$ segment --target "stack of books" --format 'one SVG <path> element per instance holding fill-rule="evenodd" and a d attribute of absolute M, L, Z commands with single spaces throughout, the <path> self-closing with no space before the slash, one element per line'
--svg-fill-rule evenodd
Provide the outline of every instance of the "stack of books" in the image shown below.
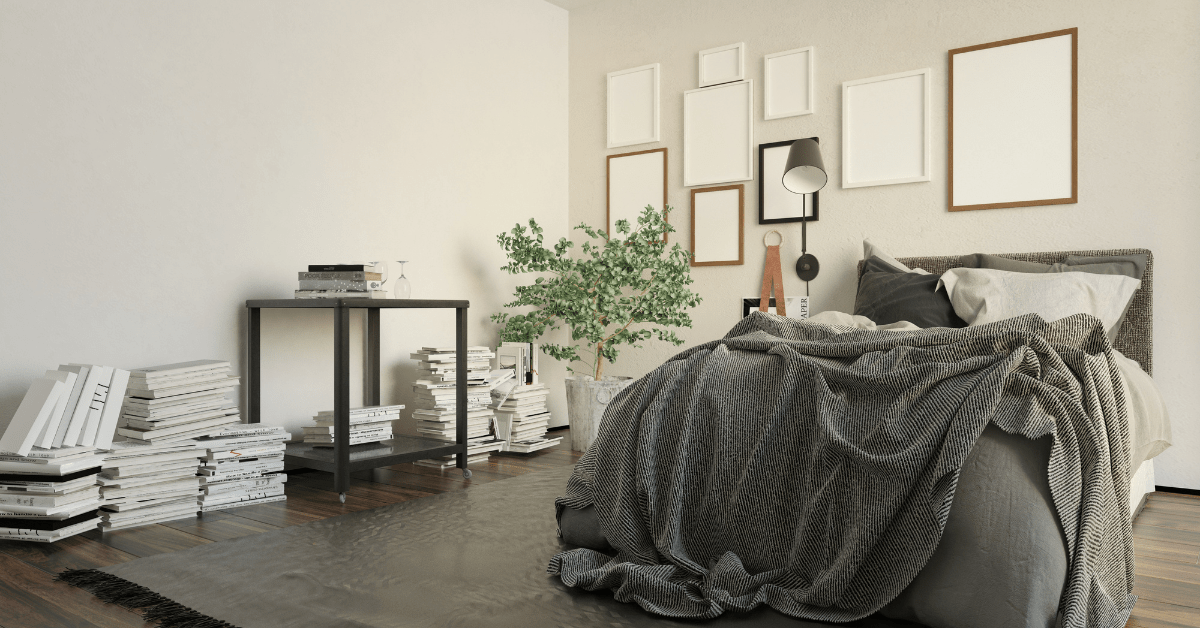
<path fill-rule="evenodd" d="M 494 409 L 497 419 L 498 435 L 506 441 L 505 451 L 520 453 L 528 453 L 553 446 L 561 442 L 562 437 L 546 438 L 550 416 L 546 401 L 550 391 L 541 382 L 532 384 L 518 385 L 509 392 L 506 398 L 495 405 Z"/>
<path fill-rule="evenodd" d="M 393 421 L 400 419 L 400 410 L 404 409 L 405 405 L 391 405 L 387 406 L 369 406 L 349 409 L 350 446 L 359 445 L 389 440 L 393 437 Z M 315 447 L 333 448 L 335 441 L 334 410 L 320 411 L 314 418 L 314 426 L 304 426 L 304 442 Z"/>
<path fill-rule="evenodd" d="M 100 365 L 68 364 L 47 372 L 29 387 L 17 410 L 0 432 L 0 452 L 23 457 L 28 456 L 35 447 L 44 450 L 72 449 L 78 447 L 103 448 L 112 442 L 120 414 L 121 404 L 130 375 L 128 371 Z"/>
<path fill-rule="evenodd" d="M 196 501 L 199 490 L 198 466 L 206 450 L 191 439 L 160 443 L 148 443 L 130 439 L 113 442 L 104 458 L 99 479 L 101 498 L 102 529 L 120 529 L 194 516 L 198 510 Z"/>
<path fill-rule="evenodd" d="M 457 355 L 455 347 L 425 347 L 409 355 L 418 362 L 418 378 L 413 387 L 415 409 L 412 415 L 418 435 L 447 442 L 457 442 Z M 500 451 L 505 443 L 495 437 L 494 414 L 488 406 L 493 379 L 490 368 L 491 360 L 495 355 L 488 347 L 468 347 L 466 380 L 468 465 L 487 461 L 492 451 Z M 455 466 L 456 456 L 451 455 L 416 462 L 417 465 L 443 469 Z"/>
<path fill-rule="evenodd" d="M 322 298 L 386 298 L 386 290 L 382 289 L 383 281 L 382 273 L 376 272 L 374 265 L 364 264 L 335 264 L 333 265 L 310 265 L 307 272 L 299 272 L 299 288 L 295 292 L 295 298 L 301 299 Z"/>
<path fill-rule="evenodd" d="M 198 438 L 219 431 L 228 425 L 241 422 L 236 402 L 226 396 L 238 386 L 239 378 L 229 376 L 230 362 L 215 360 L 199 360 L 190 362 L 135 369 L 130 374 L 118 435 L 134 441 L 150 444 L 170 443 Z"/>
<path fill-rule="evenodd" d="M 101 520 L 98 511 L 100 500 L 96 482 L 102 460 L 92 447 L 67 447 L 56 449 L 32 448 L 26 455 L 0 454 L 0 540 L 17 540 L 50 543 L 96 528 Z"/>
<path fill-rule="evenodd" d="M 204 463 L 201 468 L 199 510 L 205 512 L 286 500 L 284 489 L 286 474 L 282 473 L 285 443 L 290 437 L 288 432 L 277 426 L 242 425 L 223 430 L 211 436 L 199 439 L 198 444 L 205 449 Z"/>

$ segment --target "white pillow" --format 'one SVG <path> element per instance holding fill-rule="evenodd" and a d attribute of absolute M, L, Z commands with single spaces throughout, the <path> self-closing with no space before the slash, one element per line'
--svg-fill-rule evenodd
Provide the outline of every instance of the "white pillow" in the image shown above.
<path fill-rule="evenodd" d="M 1053 321 L 1078 313 L 1090 314 L 1100 319 L 1111 338 L 1126 306 L 1140 285 L 1140 281 L 1123 275 L 1102 275 L 1078 272 L 1062 273 L 1021 273 L 989 269 L 955 268 L 944 273 L 939 281 L 939 287 L 945 286 L 956 314 L 970 325 L 979 325 L 1030 313 L 1038 314 L 1047 321 Z"/>
<path fill-rule="evenodd" d="M 863 243 L 864 251 L 863 261 L 868 260 L 873 256 L 877 257 L 885 263 L 903 272 L 908 272 L 920 274 L 931 274 L 927 271 L 922 269 L 911 269 L 882 250 L 868 239 L 864 239 Z"/>

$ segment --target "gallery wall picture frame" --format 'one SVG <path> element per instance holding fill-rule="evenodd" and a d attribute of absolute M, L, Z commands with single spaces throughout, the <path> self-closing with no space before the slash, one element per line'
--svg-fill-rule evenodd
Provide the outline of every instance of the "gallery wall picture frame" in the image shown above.
<path fill-rule="evenodd" d="M 758 224 L 771 224 L 808 221 L 814 222 L 819 220 L 819 192 L 811 194 L 796 194 L 786 189 L 782 183 L 783 172 L 791 146 L 795 140 L 758 144 L 759 167 L 758 188 Z M 819 142 L 819 137 L 812 137 L 813 140 Z"/>
<path fill-rule="evenodd" d="M 931 115 L 930 110 L 931 68 L 843 82 L 842 157 L 842 188 L 849 188 L 931 181 Z"/>
<path fill-rule="evenodd" d="M 693 254 L 691 266 L 743 265 L 744 261 L 744 184 L 691 189 L 691 250 Z"/>
<path fill-rule="evenodd" d="M 1078 28 L 1074 28 L 949 50 L 948 167 L 948 211 L 959 211 L 1078 203 Z"/>
<path fill-rule="evenodd" d="M 615 232 L 616 222 L 622 219 L 629 220 L 631 228 L 636 228 L 637 220 L 646 206 L 651 206 L 662 212 L 667 203 L 668 148 L 660 148 L 607 156 L 607 183 L 606 218 L 606 230 L 610 237 L 618 237 Z M 663 233 L 663 242 L 667 241 L 667 233 Z"/>
<path fill-rule="evenodd" d="M 660 100 L 659 96 L 660 68 L 658 63 L 607 73 L 607 148 L 614 148 L 659 141 L 660 133 Z"/>
<path fill-rule="evenodd" d="M 700 51 L 698 55 L 698 87 L 705 87 L 735 81 L 745 80 L 745 42 L 740 42 Z"/>
<path fill-rule="evenodd" d="M 811 114 L 815 112 L 814 93 L 815 61 L 815 49 L 811 46 L 764 55 L 764 92 L 763 103 L 765 120 L 769 120 Z"/>
<path fill-rule="evenodd" d="M 689 187 L 749 180 L 753 178 L 753 81 L 740 81 L 684 92 L 684 186 Z"/>

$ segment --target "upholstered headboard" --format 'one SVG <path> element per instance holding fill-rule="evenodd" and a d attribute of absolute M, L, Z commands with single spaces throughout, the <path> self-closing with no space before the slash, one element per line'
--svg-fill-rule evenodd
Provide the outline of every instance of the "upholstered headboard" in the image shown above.
<path fill-rule="evenodd" d="M 1146 254 L 1147 265 L 1138 290 L 1130 306 L 1123 324 L 1114 343 L 1114 347 L 1127 357 L 1138 362 L 1147 373 L 1152 374 L 1152 344 L 1153 256 L 1149 249 L 1114 249 L 1110 250 L 1099 250 L 998 254 L 998 256 L 1016 260 L 1052 264 L 1062 262 L 1069 256 L 1100 256 Z M 940 274 L 952 268 L 963 266 L 959 256 L 936 256 L 932 257 L 918 257 L 896 258 L 902 263 L 912 268 L 921 268 L 935 274 Z M 861 261 L 857 272 L 862 273 Z"/>

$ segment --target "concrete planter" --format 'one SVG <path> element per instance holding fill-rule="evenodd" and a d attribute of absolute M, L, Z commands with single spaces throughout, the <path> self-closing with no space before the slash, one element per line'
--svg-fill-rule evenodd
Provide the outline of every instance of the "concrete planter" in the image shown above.
<path fill-rule="evenodd" d="M 596 437 L 603 414 L 609 403 L 618 393 L 633 382 L 633 377 L 605 377 L 598 381 L 589 376 L 569 376 L 565 381 L 572 450 L 585 452 Z"/>

